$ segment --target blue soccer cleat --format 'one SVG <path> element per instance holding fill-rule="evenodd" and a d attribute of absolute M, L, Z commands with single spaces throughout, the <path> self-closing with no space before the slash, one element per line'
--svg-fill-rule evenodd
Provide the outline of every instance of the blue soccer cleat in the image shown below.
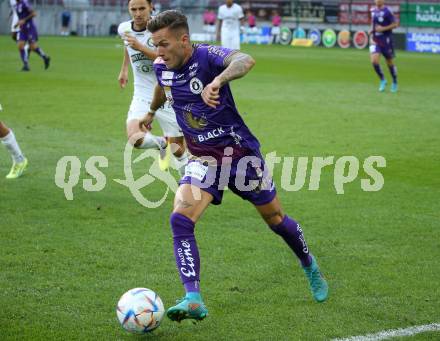
<path fill-rule="evenodd" d="M 208 316 L 208 311 L 202 300 L 202 299 L 199 293 L 193 292 L 195 293 L 187 293 L 183 299 L 176 301 L 177 305 L 174 306 L 168 309 L 167 314 L 168 318 L 174 321 L 180 322 L 185 319 L 192 319 L 198 321 L 202 320 Z"/>
<path fill-rule="evenodd" d="M 312 256 L 312 261 L 311 265 L 307 267 L 303 267 L 305 273 L 309 281 L 312 294 L 314 298 L 317 302 L 322 302 L 326 300 L 328 296 L 328 285 L 326 281 L 323 277 L 319 269 L 319 267 L 314 257 Z"/>
<path fill-rule="evenodd" d="M 392 93 L 396 93 L 398 90 L 398 84 L 394 82 L 393 82 L 391 86 L 391 90 L 390 90 Z"/>
<path fill-rule="evenodd" d="M 387 81 L 384 79 L 380 81 L 379 92 L 384 92 L 385 90 L 386 84 L 387 86 Z"/>

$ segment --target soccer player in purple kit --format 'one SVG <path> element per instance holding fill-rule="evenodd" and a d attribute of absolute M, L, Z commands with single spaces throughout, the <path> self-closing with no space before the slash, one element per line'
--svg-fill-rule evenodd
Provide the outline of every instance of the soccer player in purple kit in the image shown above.
<path fill-rule="evenodd" d="M 32 10 L 30 5 L 27 0 L 17 0 L 15 5 L 15 9 L 18 16 L 19 22 L 15 25 L 19 28 L 18 37 L 18 47 L 23 64 L 22 71 L 29 71 L 28 56 L 25 51 L 25 45 L 28 41 L 31 50 L 35 52 L 43 59 L 45 68 L 46 70 L 50 64 L 50 57 L 45 54 L 37 44 L 38 38 L 38 34 L 37 29 L 32 18 L 36 16 L 36 12 Z"/>
<path fill-rule="evenodd" d="M 148 23 L 148 29 L 152 34 L 153 43 L 157 47 L 158 57 L 153 65 L 158 81 L 149 111 L 140 123 L 148 125 L 153 121 L 155 111 L 168 99 L 175 110 L 177 121 L 183 132 L 192 157 L 180 182 L 175 198 L 173 211 L 170 220 L 174 243 L 174 251 L 177 267 L 186 292 L 185 297 L 167 311 L 167 315 L 171 320 L 178 321 L 185 319 L 203 320 L 209 312 L 203 302 L 199 287 L 200 259 L 194 232 L 195 225 L 209 204 L 220 204 L 225 186 L 237 195 L 253 204 L 264 220 L 275 233 L 282 237 L 299 259 L 309 281 L 313 296 L 318 303 L 326 300 L 328 295 L 328 286 L 320 271 L 315 258 L 310 254 L 300 225 L 295 221 L 283 213 L 275 188 L 260 153 L 258 141 L 245 124 L 237 110 L 229 85 L 230 81 L 242 77 L 248 73 L 255 63 L 252 57 L 239 51 L 216 46 L 202 45 L 192 45 L 189 38 L 189 31 L 186 17 L 178 11 L 171 10 L 160 13 Z"/>
<path fill-rule="evenodd" d="M 370 31 L 370 45 L 371 61 L 374 69 L 380 79 L 379 91 L 384 92 L 387 82 L 382 71 L 380 64 L 380 54 L 382 54 L 386 60 L 389 70 L 393 80 L 391 88 L 391 92 L 397 92 L 398 88 L 397 81 L 397 70 L 393 60 L 395 56 L 392 35 L 392 30 L 398 26 L 394 16 L 390 9 L 384 5 L 384 0 L 375 0 L 376 7 L 371 8 L 371 13 L 372 27 Z"/>

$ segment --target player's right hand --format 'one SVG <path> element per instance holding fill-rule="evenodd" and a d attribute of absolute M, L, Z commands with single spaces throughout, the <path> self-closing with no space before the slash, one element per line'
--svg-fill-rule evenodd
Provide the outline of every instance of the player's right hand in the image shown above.
<path fill-rule="evenodd" d="M 122 89 L 125 88 L 128 82 L 128 77 L 127 73 L 123 72 L 121 72 L 118 78 L 118 80 L 119 84 Z"/>
<path fill-rule="evenodd" d="M 201 94 L 201 96 L 206 105 L 210 106 L 208 107 L 216 108 L 216 106 L 220 104 L 219 98 L 220 98 L 219 92 L 220 90 L 221 85 L 218 79 L 216 77 L 213 81 L 204 88 Z"/>

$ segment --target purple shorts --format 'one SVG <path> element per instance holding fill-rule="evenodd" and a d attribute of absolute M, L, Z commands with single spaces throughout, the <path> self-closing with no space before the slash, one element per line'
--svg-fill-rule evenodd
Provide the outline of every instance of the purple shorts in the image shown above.
<path fill-rule="evenodd" d="M 376 42 L 372 42 L 370 46 L 370 53 L 372 54 L 376 53 L 381 54 L 387 59 L 393 59 L 395 56 L 393 44 L 391 38 L 386 38 L 386 40 L 381 40 Z"/>
<path fill-rule="evenodd" d="M 31 43 L 33 42 L 37 42 L 38 40 L 38 33 L 35 25 L 31 23 L 32 24 L 26 24 L 22 27 L 20 29 L 17 36 L 17 40 L 20 41 L 26 41 Z"/>
<path fill-rule="evenodd" d="M 213 204 L 217 205 L 221 204 L 224 188 L 228 187 L 233 193 L 257 206 L 268 204 L 275 198 L 276 194 L 275 186 L 261 155 L 249 155 L 232 160 L 232 163 L 220 165 L 213 164 L 199 159 L 189 161 L 186 167 L 184 176 L 179 182 L 180 185 L 185 184 L 191 184 L 209 193 L 213 196 Z"/>

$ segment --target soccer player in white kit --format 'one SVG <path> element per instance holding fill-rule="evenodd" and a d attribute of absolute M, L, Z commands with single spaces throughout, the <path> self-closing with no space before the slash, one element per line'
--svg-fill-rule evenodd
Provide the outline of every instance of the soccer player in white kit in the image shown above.
<path fill-rule="evenodd" d="M 10 30 L 12 39 L 13 39 L 15 43 L 17 40 L 17 35 L 20 29 L 21 28 L 17 25 L 19 20 L 18 15 L 15 8 L 16 2 L 16 0 L 10 0 L 11 13 L 10 16 L 12 17 L 11 24 L 11 28 Z M 29 44 L 27 41 L 24 48 L 26 53 L 28 56 L 30 51 L 29 48 Z"/>
<path fill-rule="evenodd" d="M 1 120 L 0 122 L 0 140 L 1 144 L 3 144 L 10 154 L 12 159 L 13 163 L 12 167 L 10 171 L 6 176 L 7 179 L 15 179 L 21 176 L 26 169 L 28 165 L 28 161 L 22 152 L 12 130 L 5 125 Z M 0 103 L 0 111 L 2 111 L 2 107 Z"/>
<path fill-rule="evenodd" d="M 16 1 L 17 0 L 10 0 L 11 14 L 12 18 L 11 25 L 11 30 L 10 28 L 12 38 L 15 42 L 17 39 L 17 34 L 19 30 L 19 28 L 17 25 L 19 19 L 15 9 Z"/>
<path fill-rule="evenodd" d="M 132 20 L 120 24 L 118 28 L 119 35 L 124 39 L 125 47 L 123 62 L 118 79 L 121 89 L 126 87 L 128 80 L 128 66 L 131 62 L 134 81 L 134 93 L 128 113 L 126 126 L 128 139 L 136 148 L 145 149 L 158 149 L 160 153 L 159 165 L 162 170 L 166 170 L 169 166 L 170 146 L 174 146 L 172 151 L 177 161 L 177 166 L 182 174 L 188 159 L 182 132 L 177 123 L 174 111 L 168 101 L 163 108 L 157 110 L 155 116 L 165 136 L 155 136 L 150 132 L 151 127 L 142 126 L 140 120 L 149 111 L 154 89 L 157 82 L 153 69 L 153 61 L 158 57 L 151 39 L 151 34 L 146 27 L 153 9 L 151 0 L 128 0 L 128 7 Z"/>
<path fill-rule="evenodd" d="M 217 40 L 221 42 L 221 46 L 231 49 L 240 50 L 240 26 L 244 24 L 244 15 L 242 7 L 239 5 L 234 3 L 233 0 L 226 0 L 226 3 L 220 6 L 218 11 Z"/>

